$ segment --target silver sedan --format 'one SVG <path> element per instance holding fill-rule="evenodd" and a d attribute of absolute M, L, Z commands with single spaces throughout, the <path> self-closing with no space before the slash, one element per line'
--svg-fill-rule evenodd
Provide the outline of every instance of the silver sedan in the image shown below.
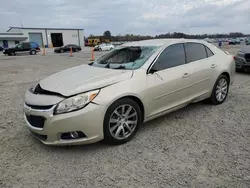
<path fill-rule="evenodd" d="M 29 89 L 25 94 L 24 113 L 24 117 L 30 130 L 33 135 L 45 144 L 54 145 L 86 144 L 103 140 L 108 143 L 115 144 L 122 144 L 132 139 L 137 132 L 140 126 L 145 122 L 175 110 L 182 108 L 191 103 L 206 100 L 213 104 L 217 105 L 223 103 L 226 99 L 229 91 L 229 87 L 233 82 L 235 71 L 235 63 L 233 57 L 227 53 L 204 41 L 197 40 L 175 39 L 156 39 L 123 44 L 88 65 L 83 65 L 71 68 L 55 74 L 40 81 L 36 86 Z"/>

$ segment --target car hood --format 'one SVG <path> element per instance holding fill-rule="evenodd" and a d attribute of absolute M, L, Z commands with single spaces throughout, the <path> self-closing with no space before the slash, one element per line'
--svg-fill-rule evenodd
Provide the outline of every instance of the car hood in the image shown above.
<path fill-rule="evenodd" d="M 111 69 L 95 67 L 87 65 L 83 65 L 71 68 L 70 68 L 50 76 L 40 81 L 40 85 L 42 89 L 53 92 L 58 93 L 64 96 L 69 96 L 88 91 L 101 88 L 127 79 L 131 78 L 133 74 L 133 70 L 123 70 Z"/>

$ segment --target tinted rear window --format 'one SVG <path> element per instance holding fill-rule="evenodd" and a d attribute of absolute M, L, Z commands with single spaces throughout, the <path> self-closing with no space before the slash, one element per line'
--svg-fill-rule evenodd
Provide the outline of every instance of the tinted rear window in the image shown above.
<path fill-rule="evenodd" d="M 187 63 L 199 60 L 206 58 L 207 58 L 207 55 L 205 47 L 203 44 L 195 43 L 186 43 L 185 45 L 186 55 Z"/>
<path fill-rule="evenodd" d="M 33 42 L 30 43 L 31 48 L 36 48 L 40 46 L 36 43 L 34 42 Z"/>

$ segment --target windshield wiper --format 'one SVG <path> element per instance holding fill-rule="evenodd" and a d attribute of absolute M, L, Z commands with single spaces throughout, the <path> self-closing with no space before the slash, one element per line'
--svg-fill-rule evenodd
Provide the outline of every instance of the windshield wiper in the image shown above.
<path fill-rule="evenodd" d="M 126 69 L 126 67 L 122 65 L 119 66 L 112 69 Z"/>

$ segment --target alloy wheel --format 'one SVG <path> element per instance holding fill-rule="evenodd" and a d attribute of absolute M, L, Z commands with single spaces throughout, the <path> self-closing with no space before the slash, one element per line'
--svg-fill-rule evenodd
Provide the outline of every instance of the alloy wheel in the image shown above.
<path fill-rule="evenodd" d="M 216 87 L 216 98 L 219 102 L 223 101 L 226 97 L 228 92 L 228 84 L 226 79 L 222 78 L 223 79 L 220 79 Z"/>
<path fill-rule="evenodd" d="M 128 104 L 124 104 L 116 108 L 112 114 L 111 115 L 109 121 L 109 129 L 110 133 L 114 138 L 119 140 L 124 139 L 130 136 L 134 131 L 137 125 L 138 121 L 138 116 L 137 112 L 132 106 Z"/>

